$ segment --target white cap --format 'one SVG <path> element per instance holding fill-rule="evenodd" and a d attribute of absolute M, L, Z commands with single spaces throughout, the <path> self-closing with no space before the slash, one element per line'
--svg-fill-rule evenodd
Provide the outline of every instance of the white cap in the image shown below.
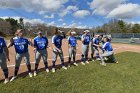
<path fill-rule="evenodd" d="M 84 32 L 91 32 L 89 30 L 85 30 Z"/>
<path fill-rule="evenodd" d="M 74 31 L 72 31 L 71 34 L 76 34 L 76 32 Z"/>
<path fill-rule="evenodd" d="M 58 32 L 62 33 L 63 32 L 65 31 L 58 30 Z"/>

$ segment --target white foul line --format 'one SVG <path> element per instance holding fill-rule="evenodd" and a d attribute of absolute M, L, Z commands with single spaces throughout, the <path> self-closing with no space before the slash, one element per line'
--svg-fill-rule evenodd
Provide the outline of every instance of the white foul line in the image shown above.
<path fill-rule="evenodd" d="M 127 47 L 125 46 L 122 47 L 114 48 L 114 50 L 118 50 L 119 49 Z M 15 63 L 14 65 L 10 65 L 6 66 L 9 68 L 10 67 L 15 67 Z M 22 66 L 27 64 L 25 63 L 23 63 L 19 65 L 21 65 Z M 68 58 L 70 56 L 64 56 L 64 58 Z M 36 62 L 31 62 L 29 63 L 34 64 Z M 51 61 L 54 59 L 47 59 Z M 82 54 L 80 54 L 75 55 L 78 56 Z M 58 59 L 60 59 L 59 57 Z M 91 52 L 91 51 L 90 50 L 90 52 Z"/>

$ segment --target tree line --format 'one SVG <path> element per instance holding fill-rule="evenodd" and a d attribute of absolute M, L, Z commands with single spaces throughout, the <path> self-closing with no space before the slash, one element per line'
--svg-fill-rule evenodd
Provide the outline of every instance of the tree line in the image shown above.
<path fill-rule="evenodd" d="M 14 19 L 9 17 L 9 18 L 4 19 L 0 18 L 0 35 L 3 36 L 7 37 L 9 36 L 13 36 L 16 30 L 19 29 L 25 29 L 25 35 L 28 36 L 35 36 L 35 34 L 38 30 L 42 30 L 44 33 L 45 34 L 49 36 L 52 36 L 53 31 L 55 27 L 56 26 L 49 26 L 46 24 L 33 24 L 28 22 L 24 23 L 24 19 L 22 18 L 21 18 L 18 20 Z M 125 22 L 122 20 L 111 20 L 107 23 L 106 23 L 101 26 L 93 27 L 89 29 L 91 32 L 96 33 L 140 33 L 140 24 L 133 24 Z M 69 28 L 59 27 L 60 30 L 62 30 L 66 33 L 71 30 L 73 30 L 77 32 L 79 34 L 80 34 L 86 29 L 76 28 L 77 27 L 73 28 Z"/>

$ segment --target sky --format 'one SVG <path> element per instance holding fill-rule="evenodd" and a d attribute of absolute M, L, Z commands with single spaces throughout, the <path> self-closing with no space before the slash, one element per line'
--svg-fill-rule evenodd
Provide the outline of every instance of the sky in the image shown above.
<path fill-rule="evenodd" d="M 140 25 L 140 0 L 0 0 L 0 17 L 6 19 L 4 18 L 11 17 L 17 19 L 21 18 L 20 17 L 24 18 L 24 23 L 29 22 L 32 24 L 43 23 L 53 26 L 71 27 L 84 28 L 90 28 L 103 25 L 105 23 L 112 19 L 120 19 L 125 21 L 129 23 L 139 23 Z"/>

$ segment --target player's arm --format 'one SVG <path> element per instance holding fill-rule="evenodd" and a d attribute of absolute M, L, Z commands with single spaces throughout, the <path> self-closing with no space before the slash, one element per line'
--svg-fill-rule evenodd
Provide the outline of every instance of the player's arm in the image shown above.
<path fill-rule="evenodd" d="M 85 39 L 85 35 L 82 35 L 81 40 L 83 43 Z"/>
<path fill-rule="evenodd" d="M 2 46 L 5 52 L 6 56 L 8 60 L 9 62 L 10 60 L 9 55 L 9 51 L 6 45 L 6 42 L 3 38 L 3 45 Z"/>
<path fill-rule="evenodd" d="M 59 51 L 61 50 L 59 49 L 55 46 L 54 40 L 54 36 L 52 39 L 52 49 L 55 50 L 55 49 Z"/>
<path fill-rule="evenodd" d="M 10 38 L 10 42 L 7 46 L 7 48 L 11 48 L 9 47 L 13 46 L 14 41 L 13 38 Z"/>
<path fill-rule="evenodd" d="M 28 41 L 31 46 L 34 47 L 34 43 L 33 43 L 31 38 L 29 38 Z"/>
<path fill-rule="evenodd" d="M 6 56 L 9 62 L 10 60 L 9 55 L 9 51 L 7 46 L 5 47 L 4 48 L 4 49 Z"/>

